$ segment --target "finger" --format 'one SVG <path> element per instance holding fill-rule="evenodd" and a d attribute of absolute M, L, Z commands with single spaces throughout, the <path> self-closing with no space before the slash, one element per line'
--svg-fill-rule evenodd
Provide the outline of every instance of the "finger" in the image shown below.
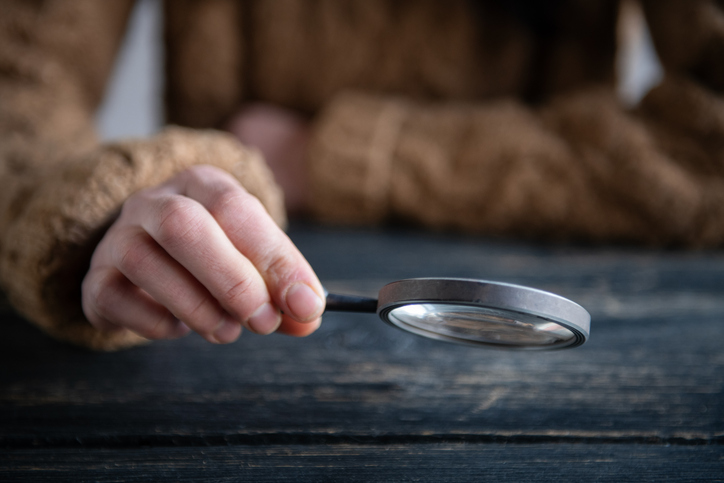
<path fill-rule="evenodd" d="M 233 244 L 256 268 L 263 278 L 274 302 L 285 314 L 300 322 L 314 322 L 324 310 L 323 289 L 311 266 L 283 231 L 274 222 L 258 199 L 249 193 L 228 173 L 209 166 L 198 166 L 178 179 L 179 190 L 202 204 L 214 218 Z"/>
<path fill-rule="evenodd" d="M 321 324 L 321 318 L 317 318 L 311 321 L 302 323 L 288 316 L 284 315 L 280 326 L 277 330 L 277 332 L 296 337 L 305 337 L 311 334 L 317 330 Z"/>
<path fill-rule="evenodd" d="M 82 290 L 83 296 L 82 301 L 84 313 L 90 322 L 101 331 L 128 329 L 148 339 L 174 339 L 182 337 L 188 334 L 190 330 L 186 325 L 172 315 L 167 309 L 156 302 L 147 294 L 134 285 L 116 269 L 112 267 L 103 267 L 90 270 L 84 280 Z"/>
<path fill-rule="evenodd" d="M 216 300 L 201 283 L 152 239 L 148 234 L 138 227 L 127 227 L 115 236 L 108 247 L 115 267 L 136 286 L 144 290 L 157 302 L 167 308 L 172 314 L 210 342 L 219 343 L 227 343 L 237 339 L 241 332 L 240 323 L 220 306 Z"/>
<path fill-rule="evenodd" d="M 191 198 L 163 189 L 152 193 L 150 197 L 137 205 L 135 203 L 129 208 L 144 230 L 175 260 L 197 279 L 229 314 L 256 333 L 267 334 L 275 331 L 281 321 L 281 313 L 272 303 L 263 279 L 252 263 L 235 248 L 211 214 L 200 204 Z"/>

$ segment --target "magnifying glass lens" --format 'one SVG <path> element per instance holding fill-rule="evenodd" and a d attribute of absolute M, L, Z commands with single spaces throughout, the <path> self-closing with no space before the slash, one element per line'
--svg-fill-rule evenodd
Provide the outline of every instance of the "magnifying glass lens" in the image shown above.
<path fill-rule="evenodd" d="M 402 305 L 391 310 L 388 316 L 390 322 L 406 330 L 430 337 L 440 336 L 460 341 L 495 345 L 522 346 L 547 346 L 560 344 L 575 338 L 575 333 L 562 326 L 537 316 L 477 306 L 441 303 L 422 303 L 416 304 Z"/>
<path fill-rule="evenodd" d="M 590 330 L 590 315 L 583 307 L 558 295 L 527 287 L 504 283 L 480 280 L 441 278 L 420 278 L 402 280 L 385 285 L 379 292 L 378 299 L 327 293 L 327 310 L 365 312 L 376 313 L 385 322 L 411 333 L 434 339 L 476 346 L 498 347 L 513 350 L 553 350 L 579 346 L 587 340 Z"/>

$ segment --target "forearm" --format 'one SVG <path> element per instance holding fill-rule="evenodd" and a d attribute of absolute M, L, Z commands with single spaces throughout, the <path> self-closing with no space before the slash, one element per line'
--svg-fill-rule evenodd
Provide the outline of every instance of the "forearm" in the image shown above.
<path fill-rule="evenodd" d="M 654 115 L 626 112 L 607 88 L 565 94 L 537 110 L 512 100 L 472 104 L 411 102 L 364 94 L 344 95 L 328 106 L 315 127 L 310 154 L 313 210 L 319 218 L 336 223 L 381 222 L 400 218 L 437 229 L 455 229 L 491 235 L 556 240 L 620 241 L 664 245 L 710 245 L 724 242 L 724 233 L 715 230 L 722 209 L 716 209 L 716 181 L 706 180 L 690 167 L 690 156 L 662 145 L 669 135 L 653 127 Z M 712 142 L 701 153 L 713 162 L 722 152 Z M 683 135 L 682 128 L 671 127 Z"/>

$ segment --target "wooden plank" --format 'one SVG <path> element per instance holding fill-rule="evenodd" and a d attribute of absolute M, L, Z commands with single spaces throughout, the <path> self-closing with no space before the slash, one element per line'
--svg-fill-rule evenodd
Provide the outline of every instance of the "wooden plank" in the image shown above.
<path fill-rule="evenodd" d="M 293 434 L 347 442 L 352 438 L 444 438 L 448 441 L 518 441 L 540 441 L 721 442 L 724 434 L 724 296 L 724 254 L 564 247 L 540 247 L 416 233 L 321 229 L 302 225 L 290 233 L 329 287 L 373 291 L 384 281 L 424 275 L 485 278 L 533 285 L 575 298 L 590 309 L 594 319 L 591 342 L 581 348 L 557 353 L 517 353 L 482 350 L 439 343 L 404 334 L 377 321 L 372 315 L 329 314 L 321 331 L 306 339 L 244 335 L 239 342 L 220 348 L 193 337 L 112 354 L 91 353 L 57 343 L 26 324 L 6 308 L 1 313 L 5 336 L 0 342 L 0 442 L 6 446 L 132 445 L 139 441 L 161 445 L 172 440 L 196 445 L 225 438 L 241 443 Z"/>
<path fill-rule="evenodd" d="M 724 447 L 714 446 L 571 445 L 428 444 L 421 445 L 287 445 L 192 448 L 23 450 L 9 451 L 0 456 L 0 481 L 58 481 L 251 481 L 261 482 L 302 481 L 343 481 L 347 482 L 392 481 L 439 482 L 454 481 L 541 481 L 655 482 L 664 481 L 711 482 L 724 481 Z"/>

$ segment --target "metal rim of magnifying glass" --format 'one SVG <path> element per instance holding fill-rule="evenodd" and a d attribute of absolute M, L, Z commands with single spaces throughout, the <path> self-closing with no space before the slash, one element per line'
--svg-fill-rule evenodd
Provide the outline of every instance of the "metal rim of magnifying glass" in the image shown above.
<path fill-rule="evenodd" d="M 517 350 L 555 350 L 580 346 L 588 339 L 590 332 L 590 314 L 582 307 L 574 302 L 558 295 L 540 290 L 512 284 L 479 280 L 448 278 L 419 278 L 396 281 L 384 286 L 379 293 L 377 314 L 384 322 L 401 329 L 429 338 L 467 345 L 493 347 Z M 543 320 L 557 324 L 569 330 L 574 337 L 553 344 L 543 345 L 525 345 L 503 344 L 465 339 L 425 330 L 403 323 L 396 323 L 390 315 L 395 308 L 409 305 L 425 303 L 471 306 L 497 310 L 515 315 L 535 316 Z"/>

